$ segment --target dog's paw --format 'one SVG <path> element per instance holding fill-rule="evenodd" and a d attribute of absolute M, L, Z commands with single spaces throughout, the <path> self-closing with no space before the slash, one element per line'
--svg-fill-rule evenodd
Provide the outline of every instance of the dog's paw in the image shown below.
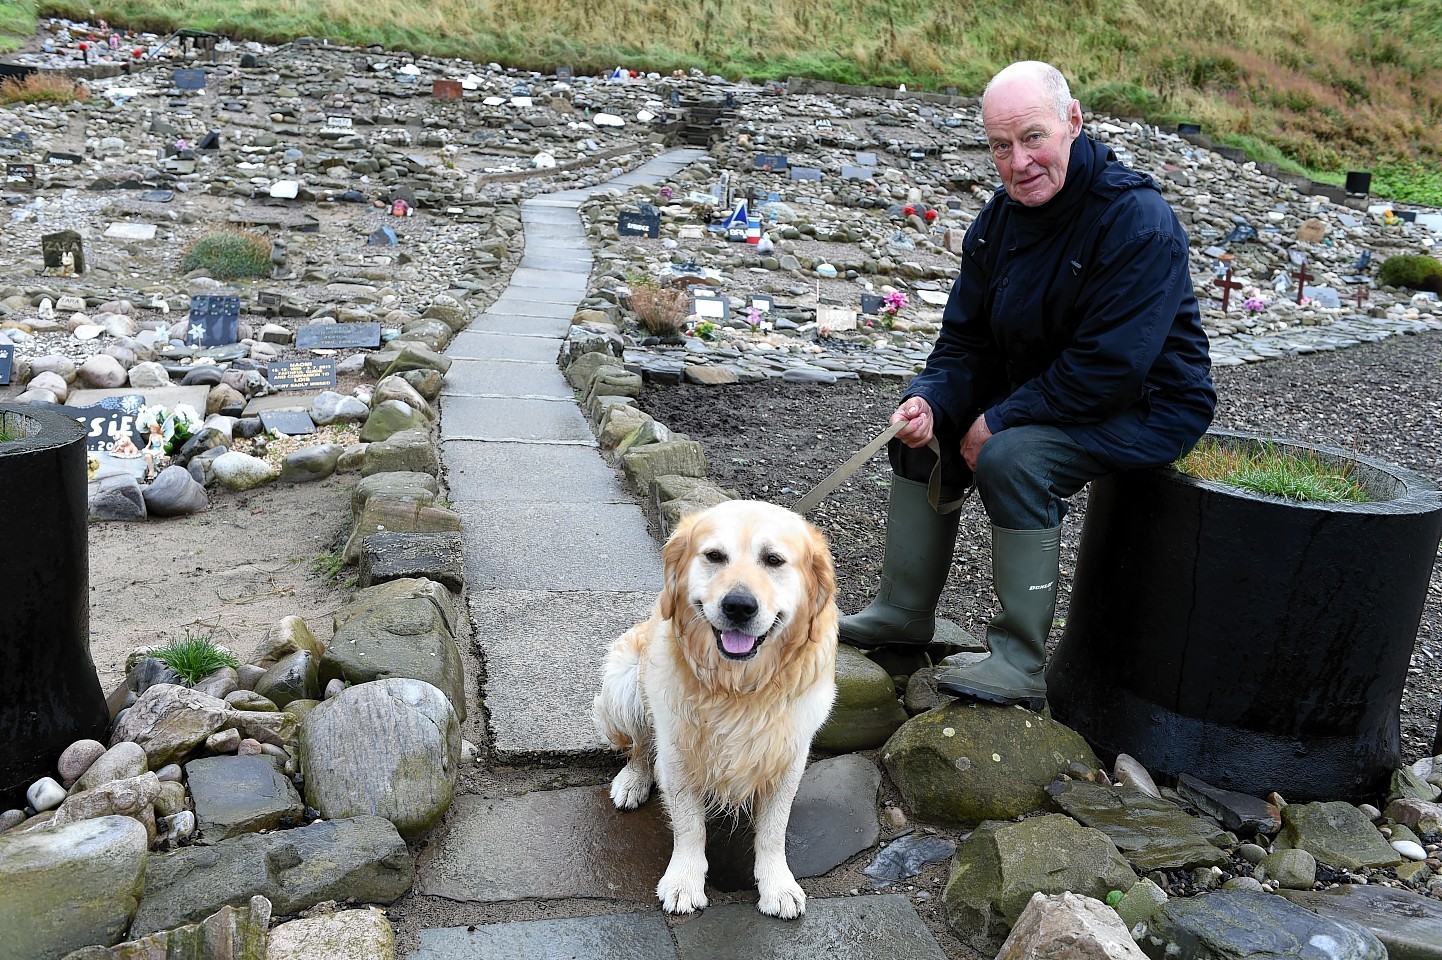
<path fill-rule="evenodd" d="M 706 907 L 708 902 L 704 892 L 704 874 L 699 876 L 687 873 L 676 873 L 669 870 L 663 877 L 658 885 L 657 894 L 666 912 L 674 914 L 687 914 Z"/>
<path fill-rule="evenodd" d="M 645 802 L 651 791 L 653 783 L 653 777 L 648 769 L 639 769 L 627 764 L 613 779 L 610 790 L 610 796 L 615 806 L 622 811 L 635 809 Z"/>
<path fill-rule="evenodd" d="M 788 878 L 785 882 L 767 884 L 761 888 L 757 908 L 764 914 L 782 919 L 793 919 L 805 913 L 806 895 L 800 886 L 792 879 Z"/>

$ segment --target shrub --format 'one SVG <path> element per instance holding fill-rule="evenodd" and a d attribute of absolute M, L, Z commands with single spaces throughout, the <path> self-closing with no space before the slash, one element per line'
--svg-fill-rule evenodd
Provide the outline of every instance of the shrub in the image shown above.
<path fill-rule="evenodd" d="M 1442 292 L 1442 262 L 1431 256 L 1418 254 L 1390 256 L 1379 267 L 1379 279 L 1383 284 L 1421 290 Z"/>
<path fill-rule="evenodd" d="M 78 100 L 88 99 L 88 91 L 64 75 L 40 72 L 25 77 L 7 80 L 0 82 L 0 102 L 5 104 L 22 103 L 32 104 L 41 103 L 70 104 Z"/>
<path fill-rule="evenodd" d="M 205 270 L 211 277 L 219 279 L 250 277 L 269 277 L 271 270 L 271 241 L 262 235 L 253 232 L 222 227 L 202 237 L 188 248 L 182 262 L 182 271 Z"/>
<path fill-rule="evenodd" d="M 160 660 L 192 686 L 222 667 L 236 668 L 240 664 L 234 655 L 216 646 L 209 635 L 195 634 L 188 631 L 183 639 L 174 639 L 164 647 L 149 653 L 153 657 Z"/>
<path fill-rule="evenodd" d="M 685 290 L 662 288 L 655 280 L 644 277 L 630 277 L 627 282 L 632 289 L 627 302 L 643 328 L 653 335 L 665 338 L 674 338 L 679 336 L 688 313 L 689 299 Z"/>

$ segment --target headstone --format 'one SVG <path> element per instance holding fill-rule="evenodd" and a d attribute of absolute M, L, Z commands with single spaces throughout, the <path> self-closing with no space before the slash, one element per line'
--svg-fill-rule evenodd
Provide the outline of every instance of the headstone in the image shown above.
<path fill-rule="evenodd" d="M 82 156 L 71 153 L 51 151 L 47 153 L 45 158 L 47 163 L 54 165 L 77 165 L 83 163 L 84 159 Z"/>
<path fill-rule="evenodd" d="M 61 313 L 70 313 L 86 310 L 86 302 L 84 298 L 74 295 L 66 295 L 60 297 L 56 303 L 55 310 Z"/>
<path fill-rule="evenodd" d="M 272 363 L 268 365 L 267 379 L 273 388 L 284 391 L 289 390 L 323 390 L 336 386 L 336 364 L 333 358 L 320 358 L 318 359 L 301 359 Z"/>
<path fill-rule="evenodd" d="M 36 182 L 36 166 L 32 163 L 6 163 L 6 185 L 13 189 L 33 190 Z"/>
<path fill-rule="evenodd" d="M 1340 296 L 1337 290 L 1331 287 L 1317 287 L 1308 285 L 1304 290 L 1304 297 L 1311 299 L 1315 305 L 1322 308 L 1334 309 L 1342 307 Z"/>
<path fill-rule="evenodd" d="M 856 311 L 851 308 L 822 304 L 817 307 L 817 321 L 818 327 L 827 328 L 833 332 L 855 330 L 857 326 L 857 318 Z"/>
<path fill-rule="evenodd" d="M 353 129 L 353 118 L 350 114 L 336 110 L 332 110 L 326 114 L 325 121 L 325 125 L 326 129 L 338 131 L 348 131 Z"/>
<path fill-rule="evenodd" d="M 172 201 L 174 197 L 174 192 L 170 190 L 160 189 L 143 191 L 139 196 L 140 200 L 148 202 L 168 203 Z"/>
<path fill-rule="evenodd" d="M 306 411 L 298 410 L 267 410 L 260 413 L 261 422 L 266 431 L 292 436 L 307 435 L 315 432 L 315 425 Z"/>
<path fill-rule="evenodd" d="M 283 302 L 283 296 L 278 293 L 270 291 L 261 291 L 257 293 L 257 304 L 269 313 L 273 313 L 279 310 Z"/>
<path fill-rule="evenodd" d="M 240 306 L 239 296 L 196 296 L 191 298 L 189 316 L 188 340 L 193 344 L 205 347 L 218 346 L 237 343 Z"/>
<path fill-rule="evenodd" d="M 9 344 L 0 344 L 0 385 L 6 385 L 10 384 L 14 350 L 14 346 Z"/>
<path fill-rule="evenodd" d="M 66 266 L 65 255 L 70 254 L 72 258 L 70 265 L 77 275 L 85 273 L 85 261 L 82 237 L 75 231 L 61 231 L 42 235 L 41 242 L 45 271 L 60 271 Z"/>
<path fill-rule="evenodd" d="M 136 419 L 144 403 L 144 397 L 136 393 L 115 397 L 107 397 L 93 404 L 81 406 L 69 406 L 58 404 L 37 404 L 40 408 L 49 409 L 75 420 L 85 429 L 87 451 L 110 452 L 122 437 L 127 437 L 139 448 L 138 438 L 134 430 Z"/>
<path fill-rule="evenodd" d="M 569 66 L 559 66 L 555 68 L 554 75 L 559 80 L 571 80 L 573 77 L 573 69 Z"/>
<path fill-rule="evenodd" d="M 794 181 L 820 181 L 822 178 L 822 171 L 816 168 L 791 166 L 789 170 L 790 179 Z"/>
<path fill-rule="evenodd" d="M 360 323 L 308 324 L 296 330 L 295 348 L 304 350 L 317 349 L 368 348 L 373 349 L 379 347 L 381 338 L 381 324 L 377 322 Z"/>
<path fill-rule="evenodd" d="M 433 99 L 452 101 L 461 100 L 463 96 L 463 89 L 460 81 L 439 79 L 432 82 L 432 95 Z"/>
<path fill-rule="evenodd" d="M 884 298 L 878 294 L 870 293 L 861 293 L 861 310 L 864 315 L 875 315 L 880 313 L 881 309 L 885 302 Z"/>
<path fill-rule="evenodd" d="M 172 83 L 175 88 L 184 91 L 191 91 L 204 90 L 206 86 L 206 75 L 203 69 L 177 68 L 172 71 Z"/>
<path fill-rule="evenodd" d="M 755 168 L 765 170 L 785 170 L 788 166 L 788 159 L 787 155 L 777 154 L 763 154 L 756 155 L 754 162 Z"/>
<path fill-rule="evenodd" d="M 830 120 L 826 118 L 818 118 L 815 122 L 816 129 L 827 130 L 832 129 L 832 125 Z"/>
<path fill-rule="evenodd" d="M 622 236 L 645 236 L 649 238 L 659 238 L 660 221 L 659 214 L 649 215 L 639 212 L 623 211 L 618 214 L 617 227 L 618 234 Z"/>
<path fill-rule="evenodd" d="M 840 172 L 843 179 L 852 180 L 871 180 L 874 171 L 870 167 L 861 166 L 843 165 Z"/>
<path fill-rule="evenodd" d="M 761 313 L 769 313 L 774 307 L 774 298 L 768 295 L 754 294 L 749 297 L 749 306 Z"/>
<path fill-rule="evenodd" d="M 728 299 L 717 297 L 697 296 L 693 293 L 690 304 L 690 313 L 708 320 L 723 320 L 729 317 L 729 303 Z"/>
<path fill-rule="evenodd" d="M 213 130 L 206 133 L 196 148 L 198 151 L 207 152 L 219 151 L 222 145 L 220 134 Z"/>

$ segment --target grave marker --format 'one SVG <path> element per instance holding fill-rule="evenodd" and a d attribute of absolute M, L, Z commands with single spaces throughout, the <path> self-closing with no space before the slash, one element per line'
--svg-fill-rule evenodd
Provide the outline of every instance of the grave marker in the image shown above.
<path fill-rule="evenodd" d="M 820 181 L 822 178 L 822 172 L 819 168 L 801 167 L 793 166 L 789 168 L 790 179 L 794 181 Z"/>
<path fill-rule="evenodd" d="M 554 75 L 559 80 L 571 80 L 573 77 L 573 69 L 569 66 L 559 66 L 555 68 Z"/>
<path fill-rule="evenodd" d="M 173 191 L 161 189 L 145 190 L 139 195 L 139 199 L 143 201 L 150 202 L 167 203 L 172 201 L 174 197 Z"/>
<path fill-rule="evenodd" d="M 856 310 L 849 308 L 823 304 L 817 306 L 817 326 L 835 332 L 856 330 L 858 324 Z"/>
<path fill-rule="evenodd" d="M 843 179 L 856 181 L 863 180 L 870 180 L 874 172 L 872 168 L 861 166 L 857 166 L 843 165 L 840 172 Z"/>
<path fill-rule="evenodd" d="M 885 302 L 884 298 L 880 295 L 872 293 L 862 293 L 860 296 L 861 308 L 861 312 L 866 315 L 875 315 L 879 314 Z"/>
<path fill-rule="evenodd" d="M 300 410 L 267 410 L 261 412 L 260 417 L 263 426 L 267 431 L 290 436 L 307 435 L 315 432 L 315 425 L 306 411 Z"/>
<path fill-rule="evenodd" d="M 319 359 L 301 359 L 271 363 L 267 369 L 267 379 L 273 388 L 284 391 L 295 390 L 323 390 L 336 386 L 336 365 L 333 358 L 321 358 Z"/>
<path fill-rule="evenodd" d="M 269 291 L 261 291 L 257 293 L 257 304 L 264 309 L 271 313 L 278 311 L 282 304 L 283 298 L 281 294 Z"/>
<path fill-rule="evenodd" d="M 768 170 L 786 170 L 788 167 L 788 156 L 779 154 L 764 154 L 759 154 L 755 157 L 754 164 L 757 169 Z"/>
<path fill-rule="evenodd" d="M 818 118 L 815 122 L 816 129 L 827 130 L 832 129 L 832 125 L 830 120 L 826 118 Z"/>
<path fill-rule="evenodd" d="M 359 323 L 320 323 L 304 325 L 296 331 L 295 348 L 303 350 L 361 348 L 373 349 L 380 346 L 382 330 L 380 322 Z"/>
<path fill-rule="evenodd" d="M 439 79 L 432 82 L 432 98 L 439 100 L 454 101 L 461 100 L 463 96 L 463 89 L 460 81 Z"/>
<path fill-rule="evenodd" d="M 85 310 L 87 305 L 84 298 L 74 295 L 67 295 L 59 297 L 55 307 L 56 311 L 66 313 L 71 313 Z"/>
<path fill-rule="evenodd" d="M 206 87 L 206 75 L 204 69 L 178 68 L 172 71 L 172 83 L 175 88 L 184 91 L 203 91 Z"/>
<path fill-rule="evenodd" d="M 188 339 L 192 344 L 206 347 L 221 346 L 237 343 L 240 306 L 239 296 L 196 296 L 191 298 L 189 316 Z"/>
<path fill-rule="evenodd" d="M 335 112 L 331 112 L 326 114 L 325 123 L 325 128 L 330 130 L 341 131 L 348 131 L 353 129 L 353 117 L 347 113 Z"/>
<path fill-rule="evenodd" d="M 0 344 L 0 385 L 7 385 L 10 383 L 14 350 L 14 346 L 10 344 Z"/>
<path fill-rule="evenodd" d="M 1314 305 L 1322 308 L 1335 309 L 1342 307 L 1339 293 L 1335 288 L 1306 286 L 1304 296 L 1311 299 Z"/>
<path fill-rule="evenodd" d="M 86 269 L 82 237 L 75 231 L 61 231 L 41 236 L 41 244 L 45 271 L 62 271 L 69 267 L 77 275 L 84 273 Z M 68 265 L 66 261 L 67 254 L 71 258 Z"/>
<path fill-rule="evenodd" d="M 8 185 L 14 186 L 18 185 L 18 189 L 30 190 L 34 189 L 37 177 L 35 164 L 30 163 L 6 163 L 6 181 Z"/>
<path fill-rule="evenodd" d="M 216 130 L 208 131 L 195 149 L 202 152 L 214 152 L 221 150 L 221 139 L 220 135 Z"/>
<path fill-rule="evenodd" d="M 729 300 L 723 297 L 708 295 L 697 295 L 693 286 L 689 313 L 710 320 L 726 320 L 729 316 Z"/>
<path fill-rule="evenodd" d="M 649 238 L 659 238 L 660 220 L 659 213 L 651 214 L 629 211 L 623 211 L 618 214 L 617 227 L 618 234 L 622 236 L 645 236 Z"/>
<path fill-rule="evenodd" d="M 749 307 L 761 313 L 769 313 L 774 307 L 774 298 L 769 295 L 754 294 L 749 297 Z"/>
<path fill-rule="evenodd" d="M 1222 311 L 1225 315 L 1229 308 L 1230 297 L 1233 290 L 1240 290 L 1243 286 L 1242 282 L 1232 280 L 1232 255 L 1227 254 L 1219 258 L 1226 264 L 1225 276 L 1213 282 L 1223 290 Z"/>
<path fill-rule="evenodd" d="M 1300 305 L 1304 295 L 1307 280 L 1315 279 L 1315 276 L 1308 273 L 1305 261 L 1298 264 L 1298 271 L 1292 276 L 1298 283 L 1296 304 Z"/>
<path fill-rule="evenodd" d="M 144 397 L 138 394 L 130 394 L 118 397 L 107 397 L 94 404 L 77 407 L 48 403 L 36 404 L 40 408 L 54 411 L 77 421 L 86 430 L 86 448 L 91 451 L 106 452 L 111 451 L 122 436 L 127 436 L 135 446 L 140 447 L 135 431 L 136 418 L 144 404 Z"/>
<path fill-rule="evenodd" d="M 82 156 L 71 153 L 50 151 L 46 153 L 45 159 L 47 163 L 54 165 L 75 165 L 85 162 Z"/>
<path fill-rule="evenodd" d="M 877 156 L 875 152 L 859 151 L 855 155 L 855 159 L 857 164 L 865 166 L 874 167 L 877 165 Z"/>

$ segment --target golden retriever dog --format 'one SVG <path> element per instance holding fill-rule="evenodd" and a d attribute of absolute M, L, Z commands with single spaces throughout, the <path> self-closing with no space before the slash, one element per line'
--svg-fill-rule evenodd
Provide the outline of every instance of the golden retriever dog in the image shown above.
<path fill-rule="evenodd" d="M 674 835 L 673 855 L 656 891 L 666 912 L 682 914 L 706 907 L 706 821 L 708 812 L 751 813 L 755 839 L 755 872 L 761 913 L 789 919 L 804 913 L 806 897 L 786 862 L 785 838 L 792 804 L 803 773 L 811 741 L 834 703 L 837 624 L 834 565 L 824 537 L 800 516 L 779 506 L 753 501 L 730 501 L 685 518 L 663 548 L 664 584 L 650 619 L 630 629 L 611 645 L 593 712 L 597 730 L 628 760 L 611 785 L 610 796 L 619 810 L 638 808 L 658 782 L 669 812 Z"/>

